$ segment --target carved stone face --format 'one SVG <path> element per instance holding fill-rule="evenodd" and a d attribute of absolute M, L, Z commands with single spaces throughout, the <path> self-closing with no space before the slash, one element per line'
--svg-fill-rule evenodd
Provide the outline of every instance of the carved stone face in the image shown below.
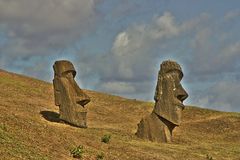
<path fill-rule="evenodd" d="M 154 112 L 158 115 L 171 122 L 176 125 L 178 125 L 181 123 L 182 111 L 184 108 L 183 102 L 188 96 L 187 92 L 185 91 L 180 82 L 182 78 L 183 75 L 180 66 L 175 62 L 170 61 L 167 65 L 169 65 L 166 67 L 162 64 L 161 67 L 165 67 L 164 70 L 160 70 L 157 87 L 156 88 L 155 101 L 156 101 L 154 109 Z"/>
<path fill-rule="evenodd" d="M 82 127 L 86 127 L 86 115 L 87 111 L 83 106 L 90 102 L 90 98 L 81 90 L 74 79 L 76 72 L 71 62 L 63 60 L 61 61 L 56 61 L 53 67 L 54 69 L 54 78 L 53 83 L 54 87 L 55 105 L 59 106 L 60 114 L 60 118 L 74 125 Z"/>
<path fill-rule="evenodd" d="M 76 102 L 77 104 L 82 106 L 83 108 L 89 101 L 89 97 L 84 93 L 83 92 L 79 87 L 74 79 L 74 76 L 72 72 L 66 72 L 68 73 L 64 74 L 64 76 L 68 81 L 70 86 L 69 87 L 72 91 L 73 92 L 69 94 L 72 94 L 72 98 L 75 104 Z"/>
<path fill-rule="evenodd" d="M 74 79 L 76 72 L 71 62 L 67 61 L 56 61 L 54 67 L 55 74 L 54 79 L 54 90 L 56 94 L 55 95 L 55 104 L 59 106 L 65 102 L 62 101 L 71 101 L 68 103 L 74 104 L 78 104 L 82 106 L 86 105 L 89 101 L 90 101 L 88 96 L 81 90 Z"/>

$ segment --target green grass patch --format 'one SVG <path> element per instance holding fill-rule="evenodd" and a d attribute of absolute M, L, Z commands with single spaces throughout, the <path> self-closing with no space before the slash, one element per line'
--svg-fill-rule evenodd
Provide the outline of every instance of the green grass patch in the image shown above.
<path fill-rule="evenodd" d="M 111 134 L 106 134 L 101 138 L 101 142 L 105 143 L 109 143 L 111 138 Z"/>
<path fill-rule="evenodd" d="M 78 146 L 70 150 L 70 152 L 73 157 L 74 158 L 81 159 L 83 157 L 84 149 L 83 151 L 83 146 L 81 145 Z"/>
<path fill-rule="evenodd" d="M 98 154 L 96 158 L 96 160 L 103 160 L 104 158 L 104 153 L 102 152 Z"/>

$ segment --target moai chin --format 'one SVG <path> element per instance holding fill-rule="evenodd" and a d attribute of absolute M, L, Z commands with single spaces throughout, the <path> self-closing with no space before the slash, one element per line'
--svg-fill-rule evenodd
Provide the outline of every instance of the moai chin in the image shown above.
<path fill-rule="evenodd" d="M 74 79 L 76 75 L 76 71 L 73 65 L 70 61 L 62 60 L 60 61 L 56 61 L 53 66 L 54 71 L 54 75 L 53 84 L 54 88 L 55 106 L 59 106 L 60 118 L 62 120 L 70 124 L 83 128 L 87 128 L 86 118 L 87 112 L 85 105 L 90 102 L 90 100 L 89 96 L 84 93 L 80 88 Z"/>
<path fill-rule="evenodd" d="M 139 138 L 146 139 L 151 141 L 160 142 L 172 142 L 172 132 L 175 127 L 180 125 L 181 122 L 182 112 L 184 108 L 183 102 L 188 96 L 187 92 L 185 91 L 180 82 L 183 76 L 182 70 L 179 64 L 173 61 L 168 60 L 163 62 L 160 66 L 160 71 L 159 71 L 157 84 L 154 98 L 155 102 L 155 106 L 151 114 L 145 118 L 142 119 L 138 125 L 138 128 L 136 134 Z"/>

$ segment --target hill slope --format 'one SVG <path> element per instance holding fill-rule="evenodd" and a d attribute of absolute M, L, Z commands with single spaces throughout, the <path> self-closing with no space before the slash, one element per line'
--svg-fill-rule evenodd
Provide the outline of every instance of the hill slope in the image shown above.
<path fill-rule="evenodd" d="M 155 143 L 150 142 L 139 139 L 134 136 L 137 128 L 137 123 L 145 116 L 151 112 L 154 103 L 132 100 L 92 91 L 86 91 L 92 101 L 87 105 L 88 109 L 88 129 L 84 129 L 78 128 L 59 122 L 58 116 L 58 108 L 54 104 L 52 84 L 38 80 L 0 70 L 0 159 L 6 160 L 11 159 L 45 159 L 63 160 L 72 159 L 69 150 L 78 145 L 84 145 L 84 150 L 83 159 L 96 159 L 96 155 L 103 152 L 106 159 L 113 160 L 124 160 L 128 159 L 133 160 L 137 160 L 141 159 L 146 160 L 198 160 L 205 160 L 208 155 L 214 159 L 221 160 L 240 160 L 240 113 L 228 113 L 188 106 L 184 111 L 182 125 L 174 130 L 174 139 L 171 144 Z M 105 134 L 111 134 L 112 138 L 109 144 L 105 144 L 101 142 L 101 137 Z"/>

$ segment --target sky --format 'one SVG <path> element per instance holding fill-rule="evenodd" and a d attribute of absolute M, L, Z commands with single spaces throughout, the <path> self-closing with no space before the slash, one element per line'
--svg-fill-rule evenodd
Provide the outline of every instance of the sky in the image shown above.
<path fill-rule="evenodd" d="M 189 96 L 184 104 L 225 111 L 240 112 L 240 98 L 239 94 L 240 88 L 240 0 L 234 0 L 130 0 L 22 0 L 0 0 L 0 68 L 9 71 L 52 82 L 53 76 L 52 66 L 56 60 L 69 59 L 74 65 L 77 71 L 76 80 L 81 88 L 103 92 L 129 98 L 149 101 L 153 101 L 158 73 L 162 61 L 170 59 L 178 62 L 182 67 L 184 74 L 182 83 Z"/>

